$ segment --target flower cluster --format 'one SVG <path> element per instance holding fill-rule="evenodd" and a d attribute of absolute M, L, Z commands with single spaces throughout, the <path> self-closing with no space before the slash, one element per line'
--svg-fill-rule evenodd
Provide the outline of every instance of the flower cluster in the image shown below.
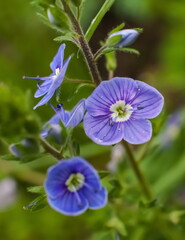
<path fill-rule="evenodd" d="M 63 109 L 63 104 L 59 104 L 56 108 L 49 104 L 53 109 L 55 113 L 53 117 L 43 126 L 41 134 L 42 139 L 52 134 L 60 144 L 62 129 L 60 123 L 66 128 L 75 128 L 80 122 L 84 121 L 84 128 L 86 135 L 96 143 L 102 145 L 112 145 L 120 142 L 122 139 L 132 144 L 140 144 L 150 140 L 152 133 L 152 126 L 149 120 L 155 117 L 161 112 L 164 101 L 163 96 L 154 88 L 143 82 L 127 78 L 116 77 L 110 80 L 101 82 L 89 97 L 78 102 L 71 112 Z M 60 213 L 75 216 L 82 213 L 88 209 L 96 209 L 104 207 L 107 202 L 107 190 L 101 185 L 99 177 L 95 169 L 86 161 L 79 157 L 73 157 L 69 159 L 63 159 L 53 166 L 49 168 L 45 184 L 45 189 L 49 205 Z M 63 82 L 70 59 L 70 57 L 64 62 L 64 54 L 65 44 L 62 44 L 50 65 L 53 73 L 47 77 L 34 77 L 38 82 L 38 88 L 34 96 L 39 97 L 44 96 L 34 108 L 34 109 L 49 102 L 55 92 Z M 136 30 L 128 29 L 111 34 L 109 38 L 121 36 L 121 40 L 117 43 L 116 47 L 124 47 L 134 42 L 138 35 Z M 18 149 L 13 145 L 11 149 L 15 155 L 19 155 Z M 32 77 L 23 77 L 27 79 Z"/>

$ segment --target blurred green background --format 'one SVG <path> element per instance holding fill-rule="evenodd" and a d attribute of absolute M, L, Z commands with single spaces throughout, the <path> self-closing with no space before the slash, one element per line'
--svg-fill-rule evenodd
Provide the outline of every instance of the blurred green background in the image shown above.
<path fill-rule="evenodd" d="M 143 32 L 133 46 L 141 52 L 140 57 L 130 54 L 117 53 L 118 65 L 114 76 L 125 76 L 144 81 L 156 87 L 165 96 L 165 109 L 159 118 L 153 121 L 154 127 L 154 135 L 158 133 L 159 129 L 163 129 L 164 134 L 154 138 L 147 155 L 141 165 L 152 185 L 154 193 L 160 200 L 163 211 L 157 215 L 158 209 L 143 212 L 128 208 L 135 198 L 132 189 L 124 188 L 122 212 L 117 213 L 124 223 L 128 235 L 123 233 L 121 239 L 138 240 L 146 240 L 150 239 L 161 240 L 184 240 L 185 228 L 184 208 L 185 204 L 185 129 L 184 125 L 185 75 L 185 0 L 116 0 L 114 5 L 104 18 L 90 42 L 94 53 L 100 46 L 99 42 L 105 39 L 109 31 L 122 22 L 126 22 L 126 28 L 133 28 L 138 27 L 143 28 Z M 34 111 L 32 109 L 38 100 L 33 98 L 36 87 L 35 80 L 22 79 L 22 76 L 47 76 L 50 72 L 49 65 L 60 44 L 52 40 L 59 35 L 43 24 L 41 20 L 36 13 L 36 9 L 30 1 L 18 0 L 9 1 L 0 1 L 0 155 L 7 154 L 7 145 L 19 141 L 26 136 L 37 133 L 42 125 L 52 116 L 53 112 L 48 106 L 44 106 Z M 49 208 L 33 213 L 23 210 L 23 206 L 28 205 L 30 201 L 34 199 L 34 195 L 26 192 L 26 187 L 36 184 L 42 184 L 46 168 L 56 161 L 49 157 L 27 164 L 20 164 L 16 162 L 0 160 L 0 180 L 11 178 L 15 183 L 13 195 L 8 197 L 4 201 L 0 201 L 0 240 L 70 240 L 74 239 L 81 240 L 112 240 L 112 226 L 108 221 L 114 214 L 111 208 L 111 203 L 103 209 L 95 211 L 87 211 L 84 215 L 77 217 L 66 217 Z M 85 135 L 81 125 L 74 132 L 76 140 L 82 145 L 81 154 L 99 169 L 105 169 L 110 157 L 110 148 L 94 145 Z M 71 78 L 89 79 L 88 71 L 84 69 L 84 62 L 81 56 L 78 57 L 76 49 L 72 44 L 68 44 L 65 52 L 66 56 L 73 55 L 67 74 Z M 62 101 L 68 110 L 82 97 L 86 97 L 93 89 L 80 89 L 77 95 L 73 96 L 77 85 L 65 81 L 63 88 L 60 93 Z M 86 0 L 82 22 L 83 28 L 86 29 L 104 1 L 100 0 Z M 122 161 L 121 166 L 122 181 L 133 182 L 134 190 L 140 191 L 126 163 Z M 105 61 L 103 57 L 97 63 L 104 79 L 108 78 L 105 66 Z M 165 122 L 173 112 L 179 116 L 179 120 L 165 127 Z M 0 196 L 4 194 L 2 189 L 0 183 Z M 9 197 L 13 198 L 12 203 L 8 204 Z M 137 147 L 136 152 L 141 155 Z M 111 232 L 105 233 L 106 229 Z M 99 232 L 94 235 L 93 232 Z"/>

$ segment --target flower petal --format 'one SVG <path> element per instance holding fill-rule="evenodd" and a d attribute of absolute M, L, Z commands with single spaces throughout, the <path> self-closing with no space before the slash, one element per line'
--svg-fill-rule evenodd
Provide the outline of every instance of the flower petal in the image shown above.
<path fill-rule="evenodd" d="M 75 216 L 85 212 L 88 207 L 88 203 L 86 199 L 82 196 L 79 195 L 78 192 L 70 192 L 66 190 L 66 192 L 62 195 L 56 198 L 48 198 L 48 203 L 49 201 L 50 206 L 59 212 L 63 213 L 63 214 L 71 216 Z"/>
<path fill-rule="evenodd" d="M 152 135 L 152 126 L 149 120 L 143 119 L 132 119 L 132 118 L 125 122 L 124 121 L 124 126 L 123 139 L 127 141 L 132 144 L 141 144 L 146 142 L 149 141 Z"/>
<path fill-rule="evenodd" d="M 73 109 L 70 114 L 70 116 L 67 122 L 65 123 L 67 128 L 71 126 L 74 128 L 76 126 L 81 122 L 84 116 L 85 108 L 86 110 L 85 105 L 85 99 L 82 99 L 82 101 L 81 99 Z"/>
<path fill-rule="evenodd" d="M 53 89 L 53 90 L 47 93 L 36 106 L 35 105 L 33 109 L 37 109 L 36 108 L 45 104 L 48 103 L 48 102 L 54 94 L 55 93 L 55 89 Z"/>
<path fill-rule="evenodd" d="M 161 111 L 163 107 L 164 103 L 164 99 L 162 95 L 154 88 L 145 83 L 140 81 L 136 81 L 137 87 L 138 85 L 138 90 L 139 90 L 137 94 L 134 98 L 129 101 L 136 110 L 134 111 L 132 116 L 135 118 L 139 119 L 152 118 L 156 117 Z"/>
<path fill-rule="evenodd" d="M 49 92 L 54 90 L 54 91 L 59 88 L 62 83 L 64 79 L 65 74 L 70 60 L 71 58 L 70 56 L 65 62 L 62 68 L 57 76 L 53 77 L 51 86 L 50 87 L 48 91 Z"/>
<path fill-rule="evenodd" d="M 43 84 L 39 86 L 39 87 L 35 93 L 34 96 L 36 98 L 40 97 L 46 94 L 47 93 L 50 86 L 52 82 L 51 81 L 53 80 L 49 80 L 49 81 L 44 82 L 44 86 Z"/>
<path fill-rule="evenodd" d="M 89 208 L 94 209 L 96 209 L 104 207 L 107 203 L 107 190 L 103 187 L 98 191 L 91 191 L 89 188 L 85 187 L 81 189 L 80 190 L 81 194 L 85 197 L 88 202 L 89 206 Z"/>
<path fill-rule="evenodd" d="M 61 68 L 63 64 L 64 54 L 65 44 L 62 44 L 59 48 L 57 53 L 50 64 L 50 67 L 55 74 L 55 70 L 58 68 Z"/>
<path fill-rule="evenodd" d="M 88 113 L 87 112 L 84 118 L 84 127 L 86 135 L 90 138 L 96 143 L 102 145 L 111 145 L 119 142 L 122 140 L 123 132 L 124 128 L 122 127 L 125 125 L 119 122 L 117 123 L 112 123 L 109 117 L 107 116 L 100 116 L 94 117 L 92 116 Z"/>
<path fill-rule="evenodd" d="M 55 198 L 59 195 L 62 195 L 65 187 L 65 183 L 71 173 L 71 169 L 69 168 L 69 164 L 67 161 L 61 160 L 63 161 L 60 161 L 56 164 L 48 169 L 47 176 L 47 178 L 44 185 L 46 191 L 49 196 Z"/>
<path fill-rule="evenodd" d="M 129 99 L 134 97 L 136 95 L 137 91 L 137 86 L 134 80 L 130 78 L 122 78 L 116 77 L 109 81 L 104 81 L 100 83 L 100 84 L 93 92 L 88 98 L 86 101 L 86 108 L 90 115 L 94 116 L 98 116 L 105 115 L 110 113 L 110 106 L 120 100 L 125 100 L 127 104 Z"/>

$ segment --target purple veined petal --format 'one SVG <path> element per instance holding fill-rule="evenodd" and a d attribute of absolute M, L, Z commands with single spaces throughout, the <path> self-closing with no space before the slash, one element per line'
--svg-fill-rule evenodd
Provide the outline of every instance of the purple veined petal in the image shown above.
<path fill-rule="evenodd" d="M 143 118 L 142 119 L 148 118 L 150 119 L 155 117 L 159 115 L 159 114 L 162 110 L 164 103 L 164 99 L 162 95 L 154 88 L 145 83 L 140 81 L 136 81 L 136 83 L 138 87 L 138 93 L 130 102 L 133 108 L 137 110 L 133 112 L 133 118 L 139 119 Z"/>
<path fill-rule="evenodd" d="M 51 99 L 55 92 L 54 88 L 53 90 L 47 93 L 36 106 L 35 105 L 33 109 L 35 110 L 36 108 L 45 104 L 48 103 L 49 100 Z"/>
<path fill-rule="evenodd" d="M 125 100 L 127 103 L 129 99 L 134 97 L 137 93 L 137 86 L 134 80 L 130 78 L 122 78 L 116 77 L 109 81 L 105 81 L 100 84 L 94 91 L 86 101 L 87 112 L 88 111 L 90 115 L 94 116 L 98 116 L 105 115 L 110 113 L 110 106 L 120 100 Z"/>
<path fill-rule="evenodd" d="M 124 121 L 124 126 L 123 139 L 132 144 L 141 144 L 146 142 L 150 140 L 152 135 L 152 126 L 150 121 L 146 119 L 132 119 L 132 118 L 125 122 Z"/>
<path fill-rule="evenodd" d="M 116 123 L 112 123 L 110 118 L 108 117 L 110 116 L 104 116 L 94 117 L 92 116 L 88 113 L 87 112 L 84 118 L 84 127 L 86 135 L 90 138 L 96 143 L 102 145 L 111 145 L 120 142 L 122 139 L 124 128 L 124 124 L 120 122 Z"/>
<path fill-rule="evenodd" d="M 41 81 L 46 81 L 51 79 L 51 76 L 43 77 L 30 77 L 24 76 L 21 78 L 26 79 L 35 79 Z"/>
<path fill-rule="evenodd" d="M 36 98 L 40 97 L 44 95 L 48 92 L 48 88 L 49 88 L 52 82 L 51 81 L 48 81 L 44 82 L 44 86 L 43 84 L 39 86 L 39 87 L 35 93 L 34 96 Z"/>
<path fill-rule="evenodd" d="M 92 191 L 88 188 L 86 187 L 84 187 L 78 191 L 85 197 L 88 202 L 90 210 L 91 209 L 98 209 L 104 207 L 107 203 L 107 190 L 103 187 L 98 191 Z"/>
<path fill-rule="evenodd" d="M 72 171 L 69 167 L 69 162 L 68 164 L 67 160 L 63 160 L 61 161 L 60 161 L 56 164 L 48 169 L 47 176 L 47 178 L 44 184 L 45 189 L 49 197 L 55 198 L 63 193 L 63 189 L 66 189 L 65 183 Z"/>
<path fill-rule="evenodd" d="M 60 116 L 57 114 L 56 114 L 46 123 L 49 124 L 47 123 L 52 124 L 54 124 L 59 125 L 60 121 Z"/>
<path fill-rule="evenodd" d="M 81 99 L 73 109 L 70 114 L 68 121 L 66 122 L 66 126 L 67 128 L 71 126 L 74 128 L 76 126 L 81 122 L 84 116 L 85 110 L 86 110 L 85 103 L 85 99 L 82 99 L 82 101 Z"/>
<path fill-rule="evenodd" d="M 71 159 L 73 164 L 73 168 L 77 170 L 76 171 L 82 174 L 85 178 L 85 183 L 92 189 L 97 191 L 101 189 L 101 185 L 98 173 L 97 172 L 89 163 L 80 157 L 75 157 Z"/>
<path fill-rule="evenodd" d="M 55 109 L 57 115 L 59 120 L 63 122 L 64 125 L 66 125 L 66 122 L 69 120 L 70 114 L 69 112 L 64 110 L 63 105 L 64 104 L 59 104 Z"/>
<path fill-rule="evenodd" d="M 61 68 L 63 64 L 64 54 L 65 44 L 62 44 L 59 48 L 57 53 L 50 64 L 50 67 L 55 74 L 55 70 L 58 68 Z"/>
<path fill-rule="evenodd" d="M 70 56 L 66 61 L 58 75 L 52 79 L 52 83 L 48 91 L 49 92 L 53 90 L 54 88 L 55 90 L 59 88 L 62 83 L 64 79 L 65 74 L 70 60 L 71 58 Z"/>
<path fill-rule="evenodd" d="M 75 216 L 80 214 L 86 211 L 88 207 L 88 203 L 86 199 L 77 192 L 73 192 L 67 191 L 63 195 L 56 198 L 52 198 L 48 197 L 48 201 L 49 205 L 57 211 L 70 216 Z"/>

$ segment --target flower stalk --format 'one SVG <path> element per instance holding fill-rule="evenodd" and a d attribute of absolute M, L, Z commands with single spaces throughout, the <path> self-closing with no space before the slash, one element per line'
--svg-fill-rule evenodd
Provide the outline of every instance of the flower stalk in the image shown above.
<path fill-rule="evenodd" d="M 102 80 L 98 69 L 92 52 L 87 41 L 86 40 L 84 34 L 78 21 L 68 5 L 65 0 L 62 0 L 62 3 L 65 11 L 69 17 L 75 31 L 79 36 L 78 41 L 88 66 L 93 82 L 95 82 L 97 86 Z"/>
<path fill-rule="evenodd" d="M 148 200 L 152 200 L 152 195 L 148 185 L 146 182 L 146 181 L 138 165 L 136 160 L 135 159 L 134 155 L 133 155 L 129 145 L 126 141 L 122 141 L 128 156 L 128 158 L 132 167 L 133 170 L 138 180 L 138 182 L 139 182 L 145 196 Z"/>
<path fill-rule="evenodd" d="M 63 158 L 62 154 L 47 142 L 45 139 L 41 138 L 40 139 L 41 145 L 42 145 L 45 151 L 49 153 L 53 156 L 59 160 Z"/>

